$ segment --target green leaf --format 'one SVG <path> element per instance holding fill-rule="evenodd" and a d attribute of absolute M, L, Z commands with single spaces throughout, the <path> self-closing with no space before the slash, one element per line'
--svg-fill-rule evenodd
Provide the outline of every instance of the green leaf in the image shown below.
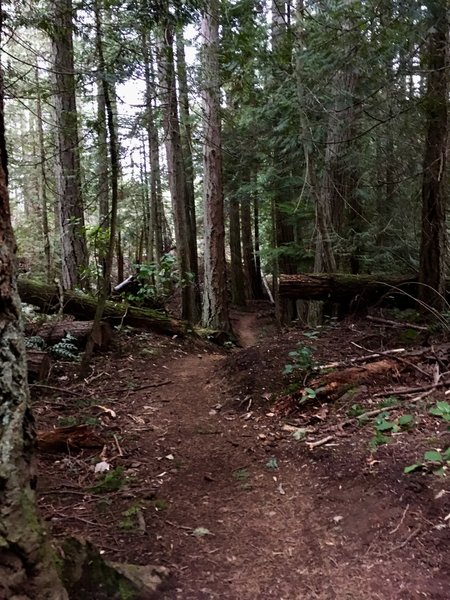
<path fill-rule="evenodd" d="M 442 466 L 437 469 L 433 471 L 434 474 L 441 477 L 444 477 L 446 474 L 445 468 Z"/>
<path fill-rule="evenodd" d="M 395 423 L 388 421 L 383 421 L 385 420 L 378 422 L 375 426 L 378 431 L 382 431 L 393 430 L 395 426 Z"/>
<path fill-rule="evenodd" d="M 404 427 L 405 426 L 410 425 L 414 420 L 414 419 L 413 415 L 407 414 L 399 417 L 398 422 L 399 425 Z"/>
<path fill-rule="evenodd" d="M 311 388 L 305 388 L 304 391 L 309 398 L 316 398 L 317 394 L 315 390 Z"/>
<path fill-rule="evenodd" d="M 288 364 L 284 366 L 283 374 L 287 375 L 288 374 L 292 374 L 294 370 L 294 369 L 293 365 Z"/>
<path fill-rule="evenodd" d="M 303 428 L 299 428 L 292 433 L 292 437 L 296 440 L 299 441 L 305 438 L 306 434 L 306 430 Z"/>
<path fill-rule="evenodd" d="M 443 459 L 446 461 L 450 461 L 450 447 L 446 449 L 443 454 Z"/>
<path fill-rule="evenodd" d="M 415 463 L 413 464 L 408 466 L 404 468 L 404 473 L 407 474 L 415 471 L 419 469 L 423 466 L 421 463 Z"/>
<path fill-rule="evenodd" d="M 270 470 L 274 470 L 278 469 L 278 465 L 277 460 L 275 457 L 271 457 L 267 463 L 266 462 L 266 467 Z"/>
<path fill-rule="evenodd" d="M 431 462 L 441 462 L 443 461 L 443 457 L 441 453 L 437 451 L 433 450 L 425 452 L 424 457 L 425 460 Z"/>
<path fill-rule="evenodd" d="M 195 529 L 194 529 L 192 533 L 193 536 L 198 537 L 203 537 L 207 535 L 212 535 L 210 531 L 207 528 L 203 527 L 199 527 Z"/>

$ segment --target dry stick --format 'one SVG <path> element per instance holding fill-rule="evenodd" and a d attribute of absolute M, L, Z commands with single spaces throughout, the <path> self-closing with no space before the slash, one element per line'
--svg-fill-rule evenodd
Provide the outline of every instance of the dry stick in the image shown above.
<path fill-rule="evenodd" d="M 115 443 L 116 446 L 120 457 L 123 457 L 123 451 L 120 445 L 117 437 L 116 434 L 113 434 L 113 436 Z"/>
<path fill-rule="evenodd" d="M 409 388 L 405 388 L 393 389 L 387 392 L 379 392 L 373 395 L 373 398 L 384 397 L 388 395 L 405 395 L 414 393 L 419 392 L 431 390 L 438 388 L 444 387 L 450 384 L 447 382 L 438 382 L 440 383 Z"/>
<path fill-rule="evenodd" d="M 330 435 L 320 440 L 313 442 L 306 442 L 310 449 L 318 447 L 323 445 L 333 440 L 334 438 L 335 437 Z"/>
<path fill-rule="evenodd" d="M 391 357 L 411 367 L 428 377 L 431 375 L 413 363 L 409 361 L 402 357 L 394 355 L 389 354 L 390 351 L 387 351 L 385 352 L 378 353 L 378 355 L 382 355 L 393 356 Z M 370 350 L 363 347 L 353 342 L 350 342 L 354 345 L 359 348 L 370 352 Z"/>
<path fill-rule="evenodd" d="M 392 534 L 396 533 L 402 524 L 405 518 L 407 512 L 409 508 L 409 504 L 407 504 L 407 505 L 405 508 L 401 518 L 399 522 L 395 528 L 391 531 L 390 530 L 390 534 Z"/>
<path fill-rule="evenodd" d="M 409 323 L 405 322 L 399 322 L 391 320 L 378 317 L 370 316 L 365 317 L 374 323 L 378 323 L 384 325 L 388 325 L 394 327 L 403 327 L 420 331 L 428 331 L 428 327 Z"/>
<path fill-rule="evenodd" d="M 136 388 L 132 389 L 133 392 L 143 390 L 149 388 L 159 387 L 170 384 L 173 382 L 170 380 L 166 380 L 164 381 L 152 383 Z"/>
<path fill-rule="evenodd" d="M 384 356 L 390 356 L 393 354 L 406 352 L 406 349 L 402 348 L 394 349 L 388 351 L 368 354 L 363 356 L 357 357 L 342 361 L 337 361 L 325 365 L 321 365 L 317 368 L 320 370 L 334 368 L 344 367 L 355 363 L 364 362 L 371 359 L 375 359 Z M 351 343 L 359 348 L 366 349 L 353 342 Z"/>
<path fill-rule="evenodd" d="M 57 391 L 61 393 L 65 393 L 70 394 L 77 396 L 81 396 L 85 395 L 83 393 L 74 391 L 69 388 L 62 389 L 57 387 L 47 385 L 43 384 L 35 383 L 30 386 L 30 388 L 35 388 L 35 387 Z"/>

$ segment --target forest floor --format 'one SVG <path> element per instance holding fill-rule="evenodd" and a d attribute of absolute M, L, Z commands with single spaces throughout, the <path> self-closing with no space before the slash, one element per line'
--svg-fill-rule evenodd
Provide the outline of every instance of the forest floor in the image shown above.
<path fill-rule="evenodd" d="M 420 399 L 402 395 L 393 400 L 395 387 L 423 385 L 429 365 L 379 376 L 351 389 L 337 401 L 325 404 L 313 400 L 300 409 L 288 402 L 304 376 L 296 372 L 283 376 L 283 368 L 299 356 L 288 353 L 307 347 L 315 362 L 325 364 L 410 343 L 403 329 L 378 326 L 365 320 L 346 321 L 311 330 L 293 327 L 281 332 L 275 329 L 269 306 L 261 305 L 248 312 L 234 312 L 233 323 L 242 347 L 227 351 L 202 340 L 170 338 L 135 330 L 121 331 L 111 349 L 96 356 L 90 376 L 81 383 L 76 380 L 74 364 L 57 363 L 47 387 L 32 386 L 32 400 L 39 430 L 49 431 L 55 426 L 88 424 L 106 446 L 68 453 L 39 451 L 39 505 L 55 537 L 77 534 L 92 541 L 108 559 L 167 566 L 172 574 L 171 585 L 157 597 L 162 599 L 295 600 L 369 600 L 450 599 L 450 475 L 441 478 L 425 468 L 406 475 L 403 468 L 423 458 L 424 451 L 450 446 L 450 436 L 446 422 L 428 411 L 439 400 L 445 400 L 444 391 L 437 387 Z M 379 431 L 380 415 L 357 419 L 357 414 L 379 408 L 383 391 L 391 422 L 406 414 L 414 416 L 407 427 Z M 112 466 L 108 473 L 94 473 L 95 465 L 103 461 Z"/>

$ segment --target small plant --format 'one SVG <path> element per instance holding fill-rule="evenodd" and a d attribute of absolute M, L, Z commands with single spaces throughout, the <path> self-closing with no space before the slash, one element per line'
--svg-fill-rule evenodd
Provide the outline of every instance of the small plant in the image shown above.
<path fill-rule="evenodd" d="M 430 409 L 429 413 L 442 419 L 447 422 L 450 422 L 450 403 L 443 401 L 438 401 L 435 406 Z"/>
<path fill-rule="evenodd" d="M 25 338 L 25 344 L 26 348 L 30 349 L 43 350 L 46 348 L 46 344 L 44 339 L 40 336 L 31 336 Z"/>
<path fill-rule="evenodd" d="M 396 396 L 392 395 L 386 398 L 379 403 L 379 408 L 386 408 L 396 406 L 398 403 L 398 399 Z"/>
<path fill-rule="evenodd" d="M 140 506 L 134 505 L 122 512 L 123 519 L 119 523 L 119 528 L 126 530 L 131 530 L 135 528 L 136 522 L 136 516 L 140 510 Z"/>
<path fill-rule="evenodd" d="M 313 353 L 313 349 L 307 346 L 299 344 L 297 350 L 289 352 L 292 362 L 284 366 L 283 374 L 287 375 L 291 374 L 296 370 L 307 372 L 311 370 L 314 366 L 314 362 L 312 357 Z"/>
<path fill-rule="evenodd" d="M 169 503 L 167 500 L 163 499 L 156 499 L 152 502 L 156 511 L 163 511 L 168 509 L 169 507 Z"/>
<path fill-rule="evenodd" d="M 124 468 L 120 466 L 112 470 L 106 472 L 102 475 L 102 479 L 94 486 L 90 489 L 95 493 L 107 493 L 117 491 L 121 489 L 127 480 L 124 474 Z"/>
<path fill-rule="evenodd" d="M 402 429 L 410 429 L 414 424 L 414 419 L 413 415 L 406 414 L 401 416 L 396 420 L 392 422 L 389 418 L 389 413 L 385 411 L 377 416 L 374 426 L 375 428 L 375 434 L 370 442 L 370 447 L 375 448 L 380 445 L 388 444 L 392 440 L 389 434 L 398 432 Z"/>
<path fill-rule="evenodd" d="M 276 457 L 271 457 L 266 464 L 266 468 L 270 470 L 277 470 L 278 468 L 278 463 Z"/>
<path fill-rule="evenodd" d="M 432 450 L 424 453 L 424 462 L 418 462 L 404 468 L 404 473 L 407 474 L 422 469 L 432 470 L 433 473 L 440 476 L 445 476 L 450 466 L 450 446 L 444 451 Z"/>
<path fill-rule="evenodd" d="M 314 400 L 317 396 L 317 391 L 311 388 L 307 387 L 303 390 L 301 399 L 299 400 L 299 404 L 305 403 L 306 402 L 310 400 Z"/>
<path fill-rule="evenodd" d="M 73 335 L 67 334 L 61 341 L 51 347 L 50 351 L 55 357 L 59 359 L 71 361 L 78 360 L 79 356 L 79 351 L 75 343 L 76 339 Z"/>
<path fill-rule="evenodd" d="M 238 481 L 243 482 L 249 479 L 250 475 L 249 471 L 247 469 L 243 468 L 235 471 L 234 471 L 233 475 L 237 482 Z"/>
<path fill-rule="evenodd" d="M 354 417 L 358 417 L 364 413 L 366 412 L 363 406 L 359 404 L 353 404 L 351 408 L 347 411 L 347 416 L 352 418 Z"/>

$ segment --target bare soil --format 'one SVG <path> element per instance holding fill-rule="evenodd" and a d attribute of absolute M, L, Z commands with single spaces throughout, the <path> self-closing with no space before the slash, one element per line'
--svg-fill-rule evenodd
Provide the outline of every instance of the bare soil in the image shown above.
<path fill-rule="evenodd" d="M 389 435 L 389 443 L 372 448 L 374 419 L 359 425 L 350 410 L 356 404 L 369 411 L 380 405 L 374 394 L 404 385 L 418 385 L 424 376 L 415 369 L 358 387 L 333 404 L 310 403 L 284 417 L 277 410 L 278 397 L 286 397 L 304 375 L 283 376 L 283 368 L 298 345 L 311 347 L 314 361 L 326 363 L 365 353 L 351 343 L 381 351 L 403 343 L 399 333 L 363 322 L 345 322 L 308 333 L 299 328 L 276 332 L 268 306 L 258 306 L 254 311 L 234 313 L 233 322 L 241 347 L 228 351 L 195 339 L 175 339 L 134 331 L 122 332 L 112 350 L 96 357 L 90 376 L 83 382 L 76 381 L 74 365 L 61 363 L 54 367 L 48 387 L 32 387 L 33 403 L 39 430 L 49 430 L 54 426 L 88 423 L 105 442 L 104 448 L 65 453 L 39 453 L 39 492 L 40 506 L 55 536 L 77 534 L 92 540 L 108 559 L 166 566 L 173 572 L 172 588 L 161 593 L 161 599 L 304 600 L 308 599 L 450 600 L 450 480 L 425 471 L 404 475 L 404 467 L 423 457 L 423 451 L 450 445 L 448 426 L 427 412 L 445 392 L 437 390 L 415 403 L 401 397 L 391 416 L 414 414 L 414 427 Z M 96 486 L 106 476 L 93 471 L 102 459 L 117 470 L 111 491 Z"/>

